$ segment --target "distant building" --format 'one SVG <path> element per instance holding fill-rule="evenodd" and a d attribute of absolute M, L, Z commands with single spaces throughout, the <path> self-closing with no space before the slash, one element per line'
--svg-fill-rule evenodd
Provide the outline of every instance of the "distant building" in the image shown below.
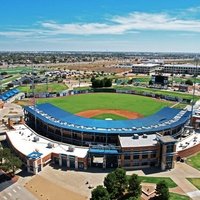
<path fill-rule="evenodd" d="M 195 65 L 187 65 L 189 64 L 181 65 L 176 65 L 168 64 L 164 64 L 163 67 L 163 72 L 166 73 L 182 74 L 191 74 L 193 75 L 197 73 L 197 75 L 200 75 L 200 69 L 199 65 L 197 68 Z"/>
<path fill-rule="evenodd" d="M 142 63 L 140 64 L 134 64 L 132 67 L 132 72 L 135 73 L 140 73 L 144 74 L 155 73 L 156 71 L 160 71 L 162 68 L 160 64 L 146 63 L 147 64 L 143 63 Z"/>
<path fill-rule="evenodd" d="M 189 85 L 183 84 L 181 84 L 177 87 L 179 87 L 179 91 L 184 92 L 188 92 L 192 90 L 193 88 L 194 87 Z"/>
<path fill-rule="evenodd" d="M 197 129 L 200 129 L 200 101 L 197 101 L 194 106 L 194 109 L 192 118 L 192 122 L 193 126 Z"/>
<path fill-rule="evenodd" d="M 181 65 L 163 64 L 146 63 L 143 63 L 139 64 L 133 64 L 132 68 L 132 72 L 135 73 L 140 73 L 145 74 L 159 72 L 167 73 L 182 74 L 189 74 L 193 75 L 195 74 L 200 75 L 200 66 L 196 67 L 195 65 L 191 65 L 187 64 Z"/>

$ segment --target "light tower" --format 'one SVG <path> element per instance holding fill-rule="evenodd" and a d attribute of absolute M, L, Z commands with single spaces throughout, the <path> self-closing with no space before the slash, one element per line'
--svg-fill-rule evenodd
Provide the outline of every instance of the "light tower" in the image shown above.
<path fill-rule="evenodd" d="M 193 89 L 192 100 L 191 115 L 191 119 L 190 123 L 192 124 L 192 118 L 194 109 L 194 105 L 195 101 L 194 102 L 195 98 L 195 90 L 196 82 L 196 78 L 198 75 L 198 58 L 197 55 L 194 59 L 195 63 L 195 67 L 196 65 L 194 74 Z"/>
<path fill-rule="evenodd" d="M 35 92 L 35 77 L 34 70 L 35 66 L 32 66 L 32 89 L 33 99 L 33 103 L 35 114 L 34 112 L 35 116 L 34 114 L 35 121 L 34 119 L 35 122 L 34 123 L 35 127 L 34 127 L 36 131 L 36 127 L 37 129 L 36 124 L 37 126 L 36 120 L 36 107 Z"/>

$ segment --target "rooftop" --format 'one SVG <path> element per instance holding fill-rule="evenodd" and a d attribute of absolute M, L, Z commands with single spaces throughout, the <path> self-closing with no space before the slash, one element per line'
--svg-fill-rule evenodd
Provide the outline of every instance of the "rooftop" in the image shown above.
<path fill-rule="evenodd" d="M 153 146 L 157 144 L 157 139 L 155 138 L 157 138 L 156 134 L 152 134 L 150 135 L 146 135 L 146 137 L 142 136 L 138 136 L 138 138 L 134 139 L 134 136 L 119 136 L 120 145 L 122 148 L 139 147 L 149 146 Z"/>
<path fill-rule="evenodd" d="M 28 126 L 22 125 L 14 125 L 13 127 L 15 130 L 8 131 L 6 134 L 13 146 L 20 152 L 24 155 L 28 157 L 34 156 L 37 155 L 33 152 L 37 152 L 38 157 L 39 153 L 42 158 L 51 153 L 53 153 L 69 155 L 78 157 L 83 158 L 87 155 L 88 149 L 89 148 L 83 147 L 74 147 L 74 151 L 68 151 L 71 146 L 66 144 L 57 142 L 49 139 L 45 137 L 39 135 L 32 130 L 27 127 Z"/>
<path fill-rule="evenodd" d="M 178 141 L 171 136 L 167 135 L 168 136 L 163 136 L 159 137 L 159 140 L 163 143 L 174 143 Z"/>
<path fill-rule="evenodd" d="M 185 67 L 196 68 L 196 65 L 188 64 L 173 64 L 175 65 L 171 64 L 165 64 L 162 66 L 171 67 Z M 200 68 L 200 66 L 197 66 L 197 68 Z"/>
<path fill-rule="evenodd" d="M 139 64 L 133 64 L 133 68 L 134 66 L 139 67 L 155 67 L 160 66 L 160 64 L 154 63 L 141 63 Z"/>

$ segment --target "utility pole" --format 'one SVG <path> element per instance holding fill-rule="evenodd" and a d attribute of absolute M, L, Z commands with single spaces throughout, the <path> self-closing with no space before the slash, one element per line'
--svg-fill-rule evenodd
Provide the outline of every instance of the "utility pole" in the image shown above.
<path fill-rule="evenodd" d="M 49 83 L 48 76 L 50 75 L 46 74 L 46 93 L 48 93 L 48 87 L 49 89 L 48 81 Z M 48 71 L 46 66 L 46 73 Z"/>
<path fill-rule="evenodd" d="M 2 79 L 3 79 L 2 75 L 0 75 L 0 96 L 2 93 Z"/>
<path fill-rule="evenodd" d="M 192 118 L 194 109 L 194 105 L 195 101 L 194 102 L 195 94 L 195 90 L 196 82 L 196 78 L 198 74 L 198 57 L 196 56 L 194 60 L 195 60 L 195 66 L 196 64 L 194 76 L 193 87 L 193 93 L 192 100 L 191 115 L 191 122 L 190 122 L 192 125 Z"/>
<path fill-rule="evenodd" d="M 35 131 L 37 127 L 36 126 L 37 122 L 36 124 L 36 107 L 35 92 L 35 79 L 34 70 L 34 66 L 32 66 L 32 91 L 33 97 L 34 111 L 34 115 L 35 121 L 34 119 L 35 123 Z"/>
<path fill-rule="evenodd" d="M 173 87 L 174 75 L 174 61 L 173 63 L 172 76 L 172 89 Z"/>

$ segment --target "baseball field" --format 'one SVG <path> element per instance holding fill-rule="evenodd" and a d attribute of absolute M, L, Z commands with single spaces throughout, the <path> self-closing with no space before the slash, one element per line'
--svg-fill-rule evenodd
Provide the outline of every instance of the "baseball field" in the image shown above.
<path fill-rule="evenodd" d="M 103 119 L 110 118 L 115 120 L 122 119 L 130 119 L 144 117 L 151 115 L 155 113 L 164 107 L 173 105 L 169 102 L 155 99 L 147 97 L 140 96 L 127 94 L 103 93 L 91 93 L 88 94 L 75 95 L 57 98 L 52 98 L 38 99 L 36 103 L 44 103 L 48 102 L 66 111 L 85 117 L 99 119 Z"/>

